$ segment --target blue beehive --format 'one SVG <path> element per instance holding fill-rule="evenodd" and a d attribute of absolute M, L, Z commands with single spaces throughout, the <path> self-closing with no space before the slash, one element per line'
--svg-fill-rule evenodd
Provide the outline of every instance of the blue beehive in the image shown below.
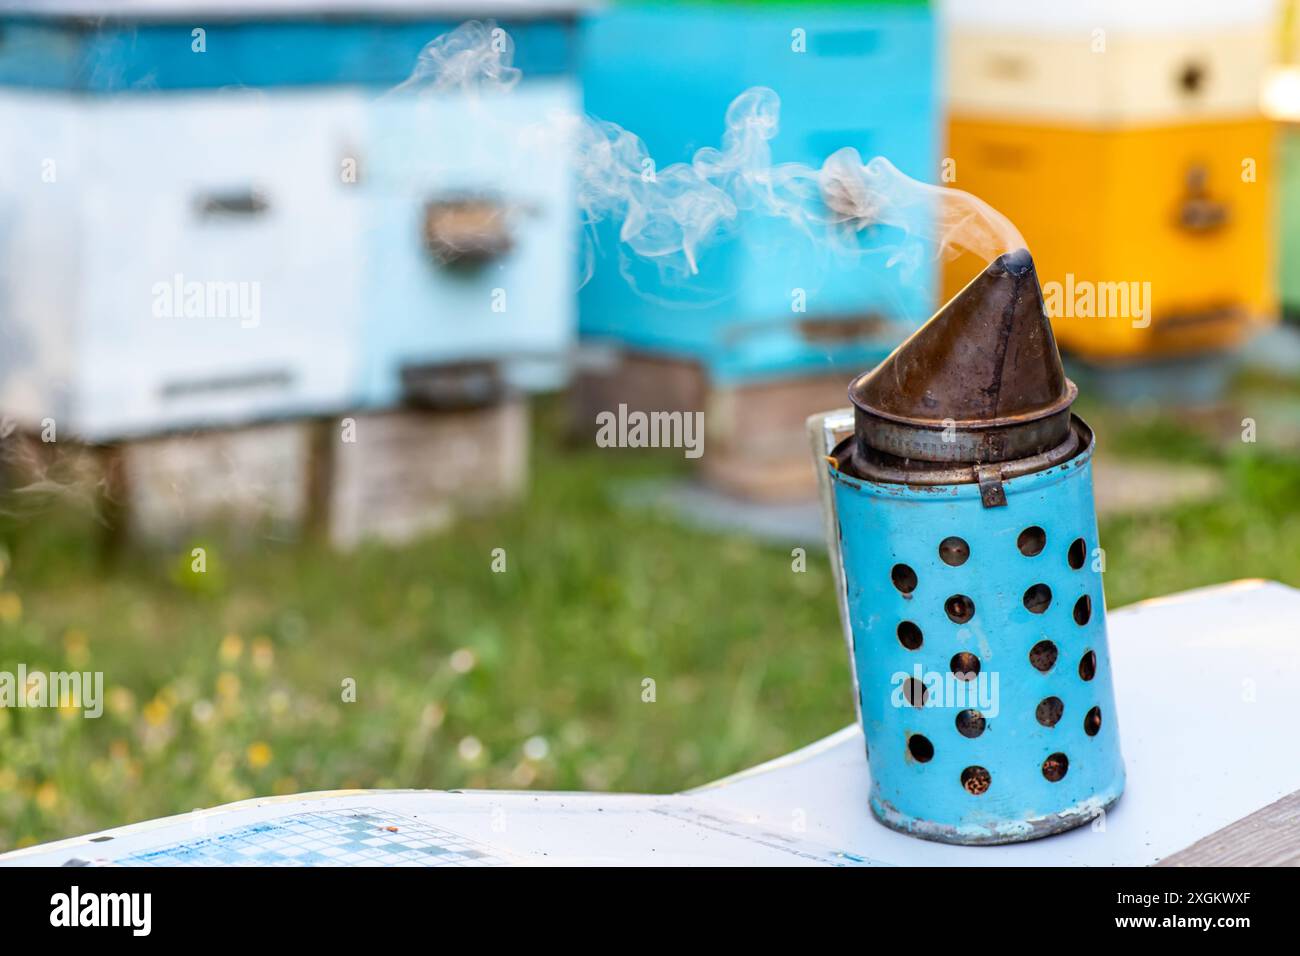
<path fill-rule="evenodd" d="M 620 125 L 643 138 L 658 167 L 689 159 L 698 148 L 718 145 L 728 104 L 751 85 L 773 88 L 781 99 L 780 132 L 771 143 L 773 163 L 795 162 L 818 166 L 835 150 L 853 146 L 865 158 L 883 154 L 908 175 L 928 180 L 936 175 L 938 134 L 934 21 L 928 7 L 855 4 L 812 9 L 791 5 L 709 7 L 615 8 L 587 22 L 582 75 L 587 112 Z M 860 367 L 878 360 L 933 307 L 934 265 L 922 262 L 909 273 L 887 267 L 885 257 L 840 259 L 787 222 L 742 216 L 735 231 L 703 250 L 695 277 L 666 276 L 620 249 L 617 222 L 597 227 L 594 271 L 580 295 L 580 333 L 642 351 L 701 362 L 715 382 L 730 383 Z M 806 293 L 806 313 L 791 308 L 796 288 Z M 838 335 L 822 321 L 839 319 Z"/>
<path fill-rule="evenodd" d="M 1108 652 L 1091 475 L 1093 435 L 1069 409 L 1077 390 L 1064 376 L 1028 253 L 1000 258 L 874 371 L 854 381 L 855 434 L 836 450 L 832 475 L 860 711 L 872 773 L 871 810 L 886 825 L 927 839 L 966 844 L 1000 843 L 1031 839 L 1087 823 L 1119 799 L 1124 784 Z"/>
<path fill-rule="evenodd" d="M 448 88 L 426 95 L 384 95 L 409 76 L 425 44 L 456 29 L 465 6 L 441 0 L 389 0 L 380 11 L 346 0 L 324 4 L 279 0 L 229 7 L 207 0 L 141 3 L 11 2 L 0 13 L 0 115 L 7 129 L 0 155 L 11 172 L 0 188 L 0 409 L 29 427 L 48 417 L 87 439 L 108 440 L 166 430 L 391 406 L 399 398 L 404 369 L 488 362 L 512 371 L 521 352 L 560 368 L 576 336 L 576 305 L 570 256 L 575 225 L 566 147 L 559 142 L 514 149 L 516 130 L 550 111 L 576 110 L 576 2 L 531 9 L 510 0 L 477 4 L 478 12 L 518 17 L 500 25 L 518 44 L 519 85 L 508 93 Z M 505 239 L 478 268 L 450 267 L 430 256 L 423 226 L 427 208 L 468 200 L 500 212 Z"/>

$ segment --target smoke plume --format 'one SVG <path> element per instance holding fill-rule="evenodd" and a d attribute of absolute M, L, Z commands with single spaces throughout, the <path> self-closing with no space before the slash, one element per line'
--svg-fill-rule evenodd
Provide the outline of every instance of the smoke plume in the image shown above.
<path fill-rule="evenodd" d="M 584 224 L 615 223 L 620 243 L 633 254 L 658 265 L 662 273 L 687 278 L 698 275 L 701 250 L 735 231 L 749 215 L 782 220 L 833 251 L 855 255 L 882 255 L 905 272 L 927 258 L 940 261 L 968 252 L 986 261 L 1025 244 L 1013 223 L 986 203 L 964 191 L 927 184 L 903 174 L 884 156 L 865 161 L 849 147 L 831 154 L 820 166 L 773 162 L 771 143 L 780 129 L 780 99 L 773 89 L 753 86 L 735 98 L 722 120 L 720 146 L 699 149 L 690 160 L 659 168 L 643 141 L 634 133 L 612 122 L 589 116 L 548 118 L 569 135 L 576 172 L 576 193 Z M 502 29 L 472 20 L 427 45 L 412 75 L 398 91 L 509 89 L 520 80 L 520 71 L 512 65 L 514 45 Z"/>
<path fill-rule="evenodd" d="M 510 90 L 522 79 L 522 71 L 513 66 L 514 42 L 507 32 L 491 22 L 469 21 L 429 42 L 422 50 L 410 77 L 390 92 L 438 93 L 452 91 Z"/>

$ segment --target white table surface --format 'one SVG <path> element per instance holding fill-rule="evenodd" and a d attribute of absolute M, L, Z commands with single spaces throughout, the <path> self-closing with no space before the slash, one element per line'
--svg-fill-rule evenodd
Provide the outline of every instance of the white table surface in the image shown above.
<path fill-rule="evenodd" d="M 1121 737 L 1128 775 L 1127 792 L 1100 827 L 1088 827 L 1029 843 L 975 849 L 930 843 L 890 831 L 870 818 L 866 803 L 869 779 L 859 730 L 852 726 L 784 757 L 687 793 L 670 795 L 409 791 L 353 791 L 253 800 L 21 850 L 0 857 L 0 865 L 138 862 L 137 854 L 172 848 L 154 863 L 191 859 L 257 825 L 246 862 L 283 862 L 274 855 L 259 861 L 259 840 L 282 845 L 275 828 L 308 814 L 348 814 L 368 810 L 377 822 L 375 841 L 400 841 L 409 865 L 426 865 L 417 848 L 431 840 L 475 847 L 469 862 L 529 864 L 696 864 L 1149 865 L 1300 788 L 1300 736 L 1294 719 L 1300 684 L 1300 591 L 1272 582 L 1242 581 L 1141 603 L 1110 614 L 1109 627 Z M 392 863 L 385 847 L 379 857 L 344 854 L 337 863 Z"/>

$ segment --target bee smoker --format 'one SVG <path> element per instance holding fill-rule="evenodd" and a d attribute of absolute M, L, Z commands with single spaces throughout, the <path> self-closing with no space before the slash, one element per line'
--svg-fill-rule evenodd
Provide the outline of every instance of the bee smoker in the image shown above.
<path fill-rule="evenodd" d="M 1094 442 L 1090 428 L 1070 410 L 1078 389 L 1065 377 L 1030 254 L 1022 249 L 999 257 L 878 366 L 851 382 L 852 431 L 827 458 L 828 509 L 836 565 L 871 776 L 870 808 L 879 821 L 898 831 L 951 844 L 997 844 L 1034 839 L 1083 825 L 1117 802 L 1124 785 L 1108 652 L 1091 470 Z"/>

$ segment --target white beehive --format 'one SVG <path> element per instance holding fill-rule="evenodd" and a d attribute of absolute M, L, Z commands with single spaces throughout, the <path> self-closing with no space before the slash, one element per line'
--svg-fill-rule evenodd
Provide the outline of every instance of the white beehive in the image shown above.
<path fill-rule="evenodd" d="M 946 98 L 951 111 L 965 117 L 1090 125 L 1178 123 L 1250 116 L 1260 110 L 1261 89 L 1273 48 L 1277 0 L 1247 0 L 1241 3 L 1164 0 L 1130 3 L 1096 0 L 1066 4 L 1048 4 L 1022 0 L 946 0 L 944 7 L 948 54 Z"/>

